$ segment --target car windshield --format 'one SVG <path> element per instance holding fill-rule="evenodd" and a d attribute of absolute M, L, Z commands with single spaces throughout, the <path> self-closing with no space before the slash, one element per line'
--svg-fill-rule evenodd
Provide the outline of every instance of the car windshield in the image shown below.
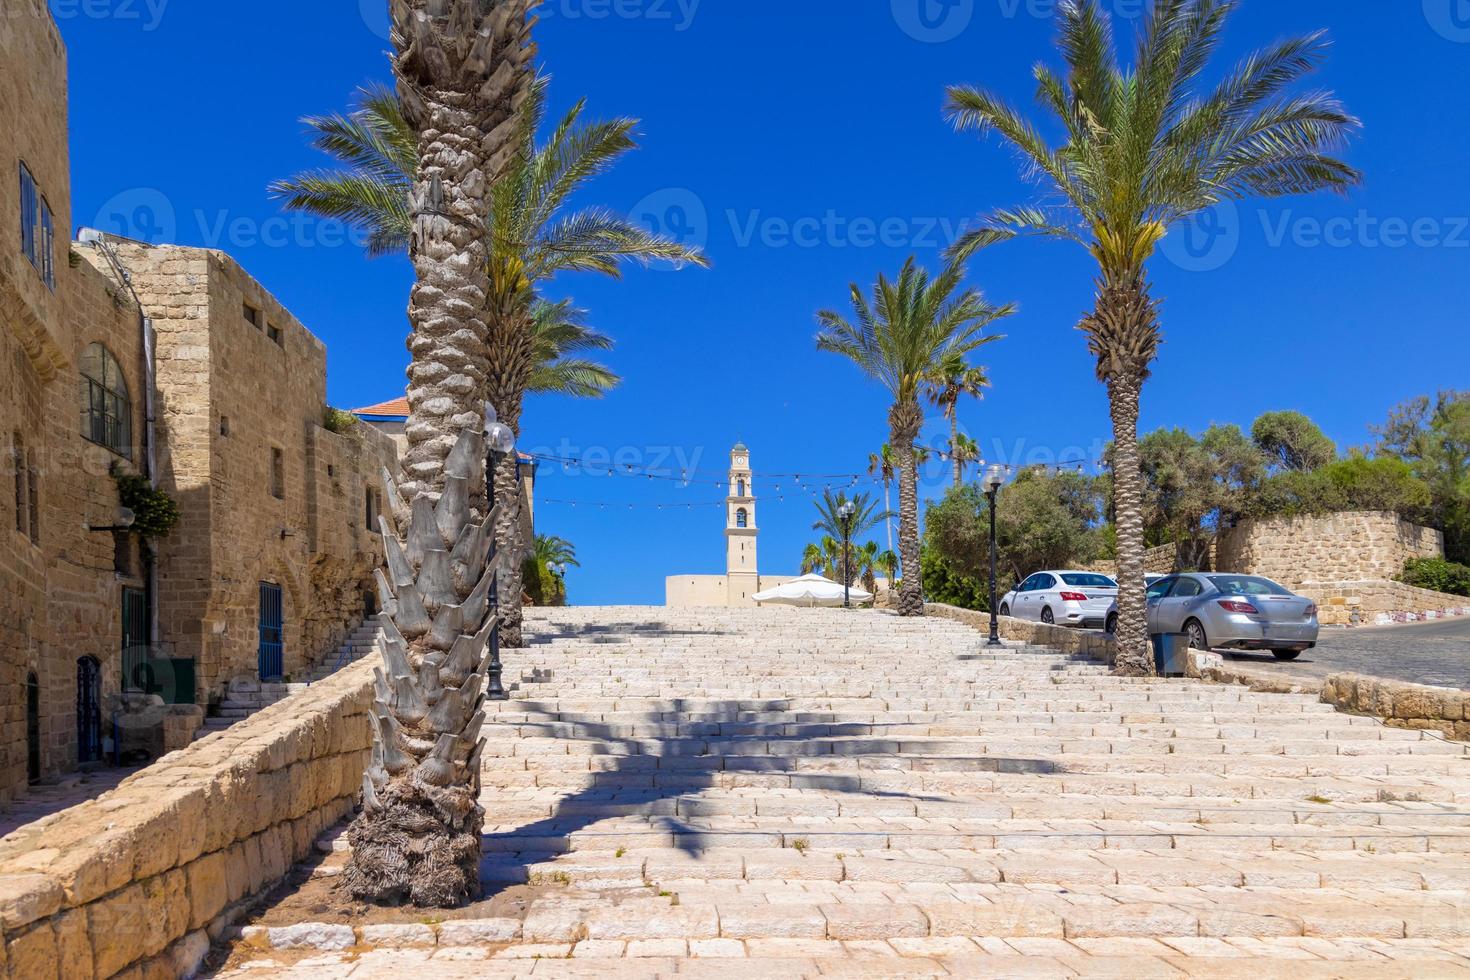
<path fill-rule="evenodd" d="M 1261 596 L 1283 596 L 1292 595 L 1291 591 L 1272 581 L 1264 578 L 1251 576 L 1211 576 L 1210 581 L 1222 593 L 1230 595 Z"/>
<path fill-rule="evenodd" d="M 1069 586 L 1084 588 L 1116 589 L 1118 584 L 1103 574 L 1077 573 L 1061 574 L 1062 581 Z"/>

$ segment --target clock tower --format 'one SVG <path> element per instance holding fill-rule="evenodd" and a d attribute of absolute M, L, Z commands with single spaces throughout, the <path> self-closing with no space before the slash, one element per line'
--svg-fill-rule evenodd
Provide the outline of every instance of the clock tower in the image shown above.
<path fill-rule="evenodd" d="M 757 529 L 754 491 L 750 466 L 750 452 L 743 443 L 738 443 L 731 452 L 729 495 L 727 499 L 727 569 L 726 576 L 729 607 L 755 606 L 752 598 L 760 589 L 757 559 Z"/>

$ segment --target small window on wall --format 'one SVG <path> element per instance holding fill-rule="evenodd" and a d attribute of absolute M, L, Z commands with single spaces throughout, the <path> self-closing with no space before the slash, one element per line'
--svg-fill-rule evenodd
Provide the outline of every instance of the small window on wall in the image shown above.
<path fill-rule="evenodd" d="M 272 323 L 267 326 L 267 335 L 270 340 L 279 346 L 283 346 L 283 336 L 281 328 Z"/>
<path fill-rule="evenodd" d="M 21 237 L 22 251 L 40 275 L 47 287 L 54 290 L 54 220 L 49 204 L 41 193 L 30 170 L 22 162 L 20 169 Z"/>
<path fill-rule="evenodd" d="M 277 448 L 271 448 L 271 494 L 278 499 L 285 499 L 285 481 L 284 454 L 282 450 Z"/>
<path fill-rule="evenodd" d="M 365 527 L 369 530 L 377 529 L 380 507 L 377 489 L 369 487 L 365 491 Z"/>
<path fill-rule="evenodd" d="M 132 457 L 131 406 L 128 391 L 120 365 L 107 349 L 99 344 L 91 344 L 83 353 L 80 364 L 81 374 L 80 396 L 82 433 L 85 438 L 126 458 Z"/>
<path fill-rule="evenodd" d="M 222 437 L 228 437 L 230 434 L 230 419 L 226 416 L 220 416 L 219 433 Z"/>
<path fill-rule="evenodd" d="M 27 513 L 26 496 L 27 482 L 23 439 L 18 433 L 13 433 L 10 457 L 14 480 L 15 527 L 17 532 L 25 534 L 27 530 L 26 525 Z"/>
<path fill-rule="evenodd" d="M 243 318 L 251 325 L 260 330 L 262 323 L 262 318 L 260 310 L 259 310 L 247 302 L 243 304 Z"/>

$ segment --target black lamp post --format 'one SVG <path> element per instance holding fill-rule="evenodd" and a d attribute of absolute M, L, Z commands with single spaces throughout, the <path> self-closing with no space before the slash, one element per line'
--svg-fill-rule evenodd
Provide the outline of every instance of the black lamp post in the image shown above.
<path fill-rule="evenodd" d="M 852 519 L 856 512 L 856 503 L 847 500 L 839 509 L 839 522 L 843 540 L 843 573 L 844 595 L 844 608 L 851 608 L 850 596 L 851 584 L 850 549 L 852 523 Z"/>
<path fill-rule="evenodd" d="M 999 635 L 998 610 L 997 545 L 996 517 L 998 493 L 1004 483 L 1005 475 L 1003 467 L 996 465 L 990 467 L 986 474 L 983 484 L 989 503 L 989 555 L 990 633 L 987 646 L 994 647 L 1002 646 Z"/>
<path fill-rule="evenodd" d="M 487 452 L 487 494 L 493 512 L 494 492 L 494 476 L 500 460 L 503 456 L 516 452 L 514 432 L 506 425 L 500 422 L 492 405 L 487 401 L 485 405 L 485 423 L 484 430 Z M 508 700 L 508 696 L 503 686 L 503 667 L 500 654 L 499 604 L 500 600 L 499 574 L 498 570 L 492 582 L 489 600 L 494 608 L 497 621 L 490 634 L 488 675 L 486 696 L 490 701 Z M 503 557 L 495 553 L 495 546 L 492 539 L 490 561 L 499 562 Z M 518 595 L 511 598 L 518 603 L 522 598 Z"/>

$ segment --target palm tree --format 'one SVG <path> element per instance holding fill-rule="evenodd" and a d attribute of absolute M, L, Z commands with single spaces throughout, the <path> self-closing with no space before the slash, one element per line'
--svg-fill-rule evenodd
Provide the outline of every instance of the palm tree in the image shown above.
<path fill-rule="evenodd" d="M 985 390 L 992 385 L 984 367 L 973 367 L 966 364 L 963 359 L 950 358 L 946 360 L 926 383 L 927 394 L 931 402 L 940 409 L 950 426 L 950 451 L 954 466 L 954 482 L 957 487 L 963 483 L 963 460 L 957 451 L 959 444 L 958 405 L 964 397 L 982 398 Z M 1003 339 L 1002 335 L 994 335 L 986 338 L 987 343 Z"/>
<path fill-rule="evenodd" d="M 819 542 L 807 544 L 800 569 L 803 575 L 818 573 L 829 579 L 836 580 L 840 574 L 838 569 L 841 558 L 841 546 L 837 540 L 829 536 L 825 536 Z"/>
<path fill-rule="evenodd" d="M 897 588 L 898 580 L 899 559 L 896 553 L 889 549 L 880 553 L 875 561 L 876 568 L 883 573 L 888 582 L 890 590 Z"/>
<path fill-rule="evenodd" d="M 614 345 L 612 339 L 590 328 L 585 321 L 586 311 L 574 308 L 568 299 L 557 303 L 540 299 L 532 310 L 533 368 L 527 390 L 528 394 L 553 394 L 586 399 L 598 399 L 621 383 L 621 378 L 605 365 L 578 356 L 589 352 L 610 350 Z"/>
<path fill-rule="evenodd" d="M 981 461 L 979 445 L 977 441 L 965 434 L 955 432 L 948 450 L 954 464 L 955 476 L 954 484 L 957 488 L 963 486 L 965 466 Z"/>
<path fill-rule="evenodd" d="M 863 589 L 876 596 L 877 590 L 876 583 L 879 557 L 882 553 L 879 544 L 870 541 L 853 549 L 852 560 L 855 580 L 860 581 Z"/>
<path fill-rule="evenodd" d="M 1015 311 L 1011 306 L 995 307 L 987 303 L 977 289 L 961 289 L 962 269 L 951 263 L 934 279 L 910 257 L 895 281 L 880 274 L 870 303 L 857 283 L 849 288 L 855 319 L 851 321 L 831 310 L 819 312 L 818 348 L 846 357 L 889 392 L 892 399 L 889 422 L 900 485 L 900 547 L 904 577 L 898 605 L 900 616 L 922 616 L 924 611 L 920 566 L 917 466 L 914 444 L 925 420 L 919 403 L 922 388 L 940 364 L 951 358 L 963 358 L 986 343 L 985 327 Z"/>
<path fill-rule="evenodd" d="M 553 564 L 558 566 L 581 567 L 577 559 L 575 546 L 565 539 L 557 536 L 536 535 L 534 543 L 534 559 L 543 566 Z"/>
<path fill-rule="evenodd" d="M 565 567 L 580 567 L 574 545 L 558 536 L 535 535 L 532 554 L 527 558 L 524 574 L 533 577 L 533 583 L 539 586 L 536 601 L 545 605 L 565 605 L 567 597 Z"/>
<path fill-rule="evenodd" d="M 546 80 L 536 79 L 521 108 L 506 172 L 490 191 L 489 246 L 484 257 L 488 280 L 483 307 L 485 332 L 483 392 L 500 420 L 519 435 L 524 396 L 532 389 L 538 365 L 536 326 L 540 285 L 562 272 L 589 271 L 618 277 L 625 261 L 709 264 L 699 250 L 652 233 L 623 216 L 597 206 L 567 213 L 569 200 L 635 148 L 636 119 L 584 122 L 585 102 L 579 102 L 557 123 L 545 145 L 537 146 L 536 136 L 545 116 Z M 347 221 L 365 231 L 370 255 L 400 251 L 410 241 L 403 196 L 415 161 L 400 100 L 383 90 L 364 89 L 352 114 L 307 118 L 316 146 L 349 166 L 346 170 L 312 171 L 271 186 L 288 207 Z M 502 594 L 520 595 L 522 562 L 531 545 L 521 539 L 519 463 L 515 453 L 498 456 L 492 483 L 497 510 L 496 541 L 504 556 Z M 520 604 L 508 603 L 500 610 L 503 646 L 522 646 Z"/>
<path fill-rule="evenodd" d="M 1080 323 L 1109 396 L 1114 436 L 1120 607 L 1117 668 L 1121 674 L 1153 674 L 1145 620 L 1142 487 L 1137 440 L 1140 393 L 1161 343 L 1158 305 L 1152 296 L 1146 264 L 1170 229 L 1222 202 L 1256 196 L 1272 198 L 1327 190 L 1343 192 L 1360 182 L 1360 174 L 1333 155 L 1359 124 L 1329 92 L 1291 92 L 1292 85 L 1318 68 L 1328 48 L 1324 33 L 1286 39 L 1245 59 L 1211 87 L 1203 79 L 1237 0 L 1155 0 L 1141 27 L 1136 64 L 1127 69 L 1120 64 L 1109 21 L 1098 0 L 1068 0 L 1059 6 L 1059 49 L 1066 66 L 1065 78 L 1046 66 L 1037 67 L 1038 100 L 1066 134 L 1060 146 L 1050 146 L 1036 125 L 992 92 L 963 85 L 949 89 L 947 113 L 959 130 L 995 131 L 1021 154 L 1028 175 L 1039 179 L 1058 200 L 1058 204 L 996 211 L 954 245 L 952 257 L 960 260 L 989 245 L 1026 235 L 1068 240 L 1088 249 L 1099 266 L 1094 308 Z"/>
<path fill-rule="evenodd" d="M 485 188 L 500 177 L 514 149 L 507 136 L 533 83 L 530 0 L 457 0 L 426 5 L 420 0 L 390 0 L 394 70 L 415 165 L 408 182 L 409 254 L 417 279 L 410 298 L 409 441 L 400 484 L 385 473 L 388 512 L 381 521 L 388 566 L 376 572 L 382 607 L 384 669 L 376 674 L 372 759 L 362 780 L 362 811 L 347 833 L 353 853 L 343 875 L 345 887 L 359 900 L 450 908 L 479 895 L 483 810 L 479 804 L 484 662 L 497 615 L 489 597 L 496 575 L 488 563 L 490 522 L 486 514 L 482 402 L 477 383 L 485 368 L 483 304 L 488 291 Z"/>
<path fill-rule="evenodd" d="M 844 562 L 841 541 L 847 541 L 850 549 L 857 537 L 868 532 L 888 519 L 890 513 L 879 510 L 871 494 L 859 493 L 849 499 L 844 491 L 834 492 L 829 488 L 824 488 L 823 497 L 816 501 L 818 520 L 813 523 L 812 530 L 824 532 L 824 540 L 837 542 L 836 574 L 832 577 L 851 586 L 857 577 L 856 565 L 849 554 Z M 844 510 L 851 503 L 851 514 L 844 514 Z"/>

